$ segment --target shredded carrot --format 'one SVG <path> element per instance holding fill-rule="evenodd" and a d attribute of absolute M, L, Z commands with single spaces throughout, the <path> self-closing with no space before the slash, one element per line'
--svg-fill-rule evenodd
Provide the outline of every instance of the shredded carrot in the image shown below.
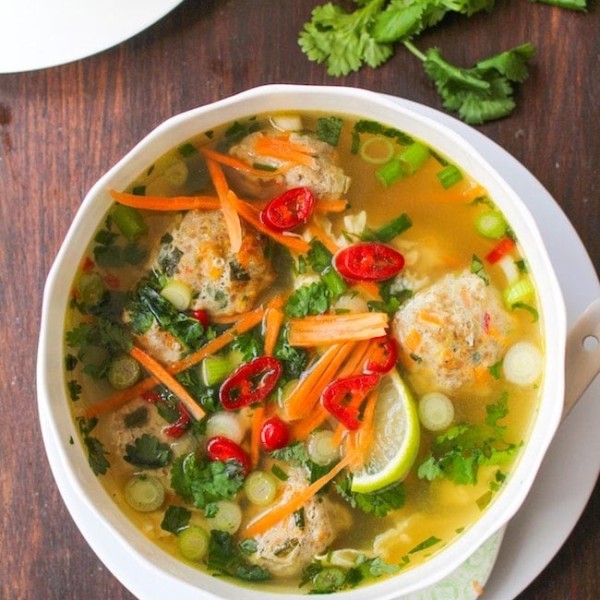
<path fill-rule="evenodd" d="M 201 210 L 218 210 L 221 206 L 218 198 L 213 196 L 177 196 L 173 197 L 151 196 L 142 196 L 134 194 L 109 190 L 109 192 L 113 199 L 120 204 L 134 208 L 158 211 L 174 211 L 200 209 Z"/>
<path fill-rule="evenodd" d="M 423 310 L 418 313 L 418 319 L 423 322 L 435 325 L 442 326 L 444 323 L 443 319 L 438 315 L 432 312 Z"/>
<path fill-rule="evenodd" d="M 261 136 L 256 138 L 254 145 L 254 150 L 257 154 L 281 160 L 285 162 L 290 162 L 315 168 L 317 163 L 312 154 L 314 150 L 308 146 L 293 141 L 283 136 Z"/>
<path fill-rule="evenodd" d="M 323 389 L 334 377 L 336 373 L 354 347 L 353 343 L 330 346 L 326 351 L 316 362 L 308 372 L 298 383 L 286 400 L 286 419 L 295 420 L 308 416 L 317 403 Z"/>
<path fill-rule="evenodd" d="M 260 452 L 260 433 L 263 422 L 265 412 L 264 405 L 259 405 L 254 408 L 252 415 L 251 426 L 250 451 L 250 456 L 252 468 L 255 469 L 258 464 Z"/>
<path fill-rule="evenodd" d="M 347 377 L 360 374 L 363 370 L 365 360 L 374 347 L 373 340 L 363 340 L 358 342 L 352 355 L 344 365 L 337 375 L 338 378 Z"/>
<path fill-rule="evenodd" d="M 336 466 L 323 476 L 291 498 L 284 504 L 278 504 L 274 507 L 264 512 L 246 526 L 244 533 L 244 537 L 252 538 L 263 533 L 304 506 L 314 495 L 335 477 L 346 467 L 356 459 L 356 452 L 350 452 L 345 455 Z"/>
<path fill-rule="evenodd" d="M 364 465 L 367 456 L 373 442 L 375 433 L 373 425 L 374 421 L 374 413 L 378 395 L 377 390 L 374 390 L 368 397 L 366 401 L 361 427 L 356 433 L 356 448 L 358 452 L 358 462 L 354 465 L 357 467 Z"/>
<path fill-rule="evenodd" d="M 278 308 L 268 308 L 265 315 L 264 324 L 264 351 L 267 356 L 271 356 L 273 354 L 285 316 L 282 310 Z"/>
<path fill-rule="evenodd" d="M 242 171 L 260 178 L 273 178 L 290 169 L 291 165 L 285 165 L 274 170 L 258 169 L 232 156 L 220 153 L 204 147 L 201 152 L 206 158 L 218 163 L 232 168 L 239 171 Z"/>
<path fill-rule="evenodd" d="M 304 440 L 308 437 L 308 435 L 321 426 L 330 415 L 330 413 L 319 403 L 314 408 L 312 412 L 308 416 L 301 420 L 294 422 L 290 425 L 290 432 L 291 436 L 295 441 Z"/>
<path fill-rule="evenodd" d="M 328 251 L 334 254 L 339 250 L 339 247 L 335 241 L 329 236 L 325 232 L 313 219 L 308 225 L 308 229 L 312 236 L 322 243 Z"/>
<path fill-rule="evenodd" d="M 148 354 L 134 345 L 128 353 L 136 360 L 160 383 L 166 386 L 185 406 L 193 417 L 198 420 L 202 419 L 204 415 L 204 411 L 196 402 L 178 380 L 171 374 L 161 364 Z"/>
<path fill-rule="evenodd" d="M 364 313 L 354 313 L 335 315 L 318 315 L 291 319 L 288 327 L 288 341 L 293 346 L 299 346 L 308 347 L 349 341 L 369 339 L 385 335 L 388 322 L 388 315 L 384 313 L 368 312 Z"/>
<path fill-rule="evenodd" d="M 300 237 L 293 235 L 287 235 L 273 231 L 262 223 L 259 216 L 254 207 L 238 199 L 236 203 L 237 212 L 241 217 L 259 231 L 270 237 L 277 242 L 291 250 L 300 253 L 307 253 L 311 246 Z"/>
<path fill-rule="evenodd" d="M 264 308 L 259 308 L 249 313 L 234 326 L 209 342 L 203 347 L 182 359 L 168 366 L 167 371 L 173 375 L 184 371 L 202 360 L 207 356 L 215 353 L 227 345 L 238 335 L 247 331 L 257 325 L 262 319 L 265 312 Z M 140 395 L 156 386 L 156 380 L 150 376 L 124 391 L 116 393 L 100 404 L 87 408 L 83 415 L 87 418 L 97 416 L 105 412 L 119 408 Z"/>
<path fill-rule="evenodd" d="M 218 196 L 229 236 L 231 245 L 231 249 L 234 254 L 238 253 L 242 244 L 242 232 L 240 220 L 237 210 L 237 198 L 234 193 L 230 188 L 222 169 L 220 165 L 211 159 L 207 159 L 206 162 L 209 173 Z"/>
<path fill-rule="evenodd" d="M 422 337 L 418 330 L 412 329 L 408 334 L 404 342 L 407 349 L 413 351 L 417 349 L 421 342 Z"/>
<path fill-rule="evenodd" d="M 345 200 L 316 200 L 314 207 L 315 212 L 319 213 L 342 212 L 348 208 L 348 202 Z"/>

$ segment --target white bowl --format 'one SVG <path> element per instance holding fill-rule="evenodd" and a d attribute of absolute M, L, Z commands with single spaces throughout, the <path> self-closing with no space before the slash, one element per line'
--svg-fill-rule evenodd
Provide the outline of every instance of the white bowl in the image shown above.
<path fill-rule="evenodd" d="M 542 400 L 530 437 L 502 490 L 477 522 L 454 541 L 423 564 L 385 580 L 358 589 L 336 593 L 341 600 L 391 599 L 429 587 L 455 570 L 478 548 L 509 521 L 524 501 L 561 419 L 563 409 L 566 330 L 566 313 L 560 288 L 536 224 L 523 201 L 477 151 L 453 131 L 396 103 L 390 98 L 355 88 L 275 85 L 256 88 L 224 100 L 183 113 L 166 121 L 147 136 L 94 185 L 82 203 L 48 277 L 44 298 L 38 357 L 38 401 L 48 434 L 45 441 L 53 444 L 52 458 L 61 462 L 58 467 L 97 525 L 97 531 L 105 548 L 125 549 L 131 563 L 123 566 L 129 573 L 138 568 L 140 576 L 154 578 L 157 587 L 179 597 L 232 598 L 242 593 L 246 600 L 260 600 L 272 594 L 241 587 L 224 578 L 217 578 L 190 567 L 165 553 L 140 533 L 120 511 L 90 470 L 70 413 L 63 377 L 63 347 L 65 310 L 80 258 L 109 207 L 106 189 L 123 189 L 152 162 L 169 150 L 193 136 L 221 124 L 259 113 L 280 110 L 300 110 L 342 113 L 386 123 L 424 141 L 459 165 L 484 187 L 507 217 L 521 244 L 539 293 L 543 316 L 542 324 L 546 350 Z M 302 594 L 286 594 L 286 598 L 300 598 Z"/>

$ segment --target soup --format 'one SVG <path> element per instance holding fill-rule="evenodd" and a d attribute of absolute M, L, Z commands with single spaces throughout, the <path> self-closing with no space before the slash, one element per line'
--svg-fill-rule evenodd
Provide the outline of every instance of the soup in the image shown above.
<path fill-rule="evenodd" d="M 370 583 L 419 564 L 451 542 L 477 520 L 501 488 L 532 425 L 539 400 L 543 351 L 536 291 L 516 238 L 502 213 L 478 182 L 427 145 L 389 126 L 344 115 L 274 113 L 254 116 L 196 136 L 151 164 L 125 191 L 106 190 L 114 202 L 81 261 L 67 315 L 65 377 L 73 412 L 90 465 L 117 504 L 149 539 L 186 563 L 266 590 L 332 592 Z"/>

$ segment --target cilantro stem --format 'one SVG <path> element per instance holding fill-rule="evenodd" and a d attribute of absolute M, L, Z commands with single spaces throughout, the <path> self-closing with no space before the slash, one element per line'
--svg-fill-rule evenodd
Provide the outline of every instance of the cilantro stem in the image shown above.
<path fill-rule="evenodd" d="M 426 56 L 411 42 L 407 40 L 402 42 L 405 47 L 422 62 L 426 62 Z"/>

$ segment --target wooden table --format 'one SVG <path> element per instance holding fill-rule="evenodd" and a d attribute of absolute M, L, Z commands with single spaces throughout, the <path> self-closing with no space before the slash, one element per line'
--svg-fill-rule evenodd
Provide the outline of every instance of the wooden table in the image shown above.
<path fill-rule="evenodd" d="M 118 46 L 81 61 L 36 72 L 0 75 L 0 237 L 1 241 L 0 334 L 4 339 L 1 366 L 0 489 L 3 497 L 0 518 L 0 597 L 7 600 L 118 600 L 132 597 L 97 559 L 79 533 L 66 510 L 51 475 L 42 444 L 36 406 L 35 361 L 41 299 L 45 277 L 78 206 L 90 186 L 147 132 L 171 115 L 263 83 L 344 84 L 394 94 L 441 109 L 439 98 L 417 60 L 401 47 L 385 66 L 332 80 L 321 66 L 308 62 L 297 45 L 298 34 L 316 0 L 187 0 L 154 26 Z M 510 152 L 542 182 L 569 217 L 598 269 L 600 265 L 600 24 L 596 2 L 587 15 L 517 0 L 504 0 L 491 15 L 449 19 L 419 39 L 420 47 L 439 46 L 450 61 L 467 66 L 483 57 L 531 40 L 538 48 L 530 78 L 517 92 L 518 108 L 510 118 L 478 128 Z M 597 486 L 584 515 L 557 557 L 518 598 L 522 600 L 590 600 L 600 597 L 599 556 L 600 491 Z"/>

